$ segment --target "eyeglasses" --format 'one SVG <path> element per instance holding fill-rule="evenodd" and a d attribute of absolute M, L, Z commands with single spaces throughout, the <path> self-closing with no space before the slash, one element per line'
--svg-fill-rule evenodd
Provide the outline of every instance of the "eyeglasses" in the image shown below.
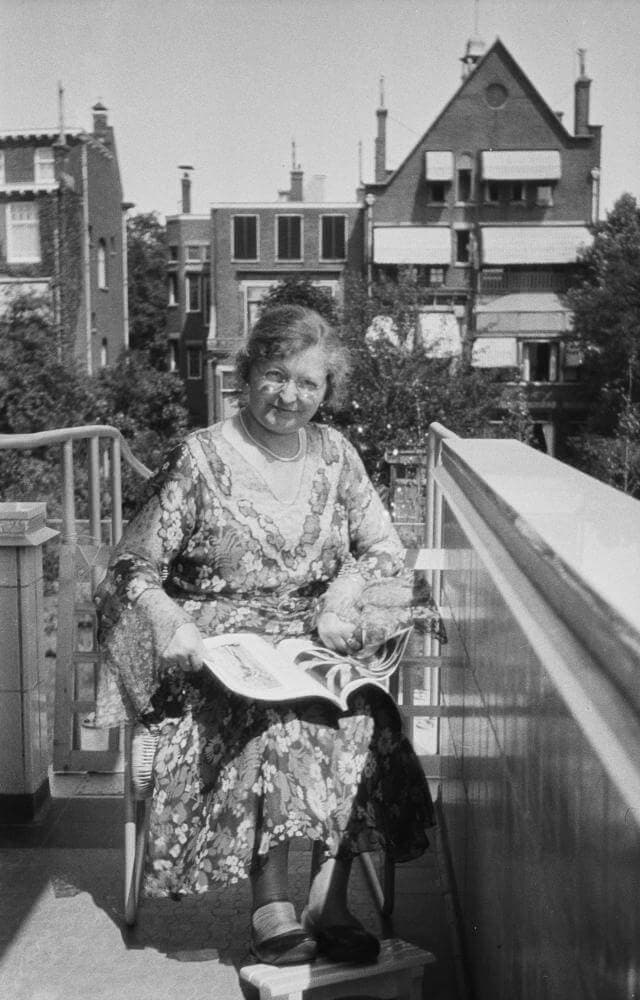
<path fill-rule="evenodd" d="M 298 398 L 302 400 L 312 400 L 325 391 L 326 382 L 320 384 L 310 379 L 294 379 L 288 376 L 283 372 L 277 369 L 269 369 L 259 376 L 262 388 L 270 392 L 279 393 L 283 391 L 290 383 L 294 385 Z"/>

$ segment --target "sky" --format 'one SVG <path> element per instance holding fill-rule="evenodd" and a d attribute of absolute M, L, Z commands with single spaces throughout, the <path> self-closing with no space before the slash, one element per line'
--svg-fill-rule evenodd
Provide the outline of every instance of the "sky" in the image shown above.
<path fill-rule="evenodd" d="M 65 126 L 92 129 L 92 104 L 102 100 L 114 129 L 125 200 L 135 203 L 135 212 L 158 212 L 161 218 L 180 211 L 180 164 L 192 164 L 192 212 L 207 213 L 212 202 L 276 200 L 278 190 L 288 187 L 293 143 L 306 180 L 324 174 L 326 200 L 353 202 L 361 164 L 364 181 L 373 180 L 373 152 L 381 77 L 388 111 L 387 167 L 397 167 L 454 94 L 461 82 L 461 58 L 468 38 L 477 33 L 488 47 L 499 37 L 550 107 L 565 112 L 564 125 L 573 130 L 573 87 L 578 71 L 578 49 L 586 49 L 586 72 L 592 79 L 590 121 L 603 126 L 601 216 L 625 190 L 640 199 L 640 0 L 216 0 L 0 0 L 0 131 L 58 128 L 58 86 L 62 83 Z"/>

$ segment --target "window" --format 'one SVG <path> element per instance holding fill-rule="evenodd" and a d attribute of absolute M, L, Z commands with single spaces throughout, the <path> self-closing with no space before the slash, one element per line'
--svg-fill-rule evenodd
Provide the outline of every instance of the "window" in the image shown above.
<path fill-rule="evenodd" d="M 102 338 L 101 344 L 100 355 L 100 367 L 105 368 L 108 362 L 108 343 L 106 338 Z"/>
<path fill-rule="evenodd" d="M 245 310 L 245 326 L 247 334 L 251 329 L 259 317 L 262 301 L 273 285 L 270 281 L 259 284 L 244 285 L 245 301 L 246 305 Z"/>
<path fill-rule="evenodd" d="M 470 155 L 466 154 L 458 156 L 456 174 L 456 198 L 457 202 L 468 202 L 472 200 L 473 165 L 473 161 Z"/>
<path fill-rule="evenodd" d="M 346 256 L 346 218 L 342 215 L 322 215 L 321 220 L 321 260 L 344 260 Z"/>
<path fill-rule="evenodd" d="M 234 369 L 229 366 L 218 366 L 216 373 L 216 394 L 219 408 L 218 419 L 225 419 L 232 416 L 238 409 L 237 391 L 236 386 L 235 373 Z"/>
<path fill-rule="evenodd" d="M 500 184 L 495 181 L 487 181 L 485 189 L 485 202 L 491 204 L 497 204 L 500 200 Z"/>
<path fill-rule="evenodd" d="M 186 308 L 188 312 L 201 312 L 201 297 L 200 276 L 196 274 L 187 274 L 185 277 L 185 292 Z"/>
<path fill-rule="evenodd" d="M 104 239 L 100 239 L 98 244 L 97 253 L 97 280 L 99 289 L 105 290 L 108 289 L 107 253 L 106 243 Z"/>
<path fill-rule="evenodd" d="M 444 284 L 445 280 L 445 271 L 444 267 L 430 267 L 428 270 L 428 281 L 431 286 L 440 286 Z"/>
<path fill-rule="evenodd" d="M 257 237 L 257 216 L 253 215 L 239 215 L 233 217 L 233 259 L 238 260 L 258 260 Z"/>
<path fill-rule="evenodd" d="M 553 205 L 553 188 L 549 185 L 538 185 L 536 188 L 536 205 L 547 207 Z"/>
<path fill-rule="evenodd" d="M 55 183 L 55 164 L 54 151 L 51 146 L 46 148 L 36 148 L 34 162 L 35 166 L 35 182 L 43 184 Z"/>
<path fill-rule="evenodd" d="M 41 259 L 38 209 L 34 202 L 17 202 L 8 204 L 6 209 L 7 231 L 7 263 L 38 263 Z"/>
<path fill-rule="evenodd" d="M 444 204 L 447 199 L 448 184 L 444 181 L 431 181 L 427 183 L 427 194 L 429 202 L 435 204 Z"/>
<path fill-rule="evenodd" d="M 179 259 L 179 249 L 178 245 L 173 244 L 169 246 L 169 260 L 177 262 Z"/>
<path fill-rule="evenodd" d="M 301 237 L 302 227 L 302 221 L 301 216 L 295 215 L 281 215 L 277 217 L 277 260 L 298 260 L 302 259 Z"/>
<path fill-rule="evenodd" d="M 524 381 L 531 382 L 556 382 L 558 378 L 558 344 L 545 341 L 524 341 L 522 345 L 522 376 Z"/>
<path fill-rule="evenodd" d="M 471 230 L 455 230 L 456 246 L 456 263 L 461 264 L 468 264 L 470 260 L 470 246 Z"/>
<path fill-rule="evenodd" d="M 205 326 L 209 326 L 210 321 L 211 301 L 211 289 L 210 274 L 202 274 L 202 288 L 203 310 L 204 315 L 203 320 Z"/>
<path fill-rule="evenodd" d="M 186 261 L 198 263 L 202 260 L 202 251 L 200 245 L 186 245 Z"/>
<path fill-rule="evenodd" d="M 168 306 L 172 307 L 177 306 L 179 300 L 178 289 L 178 279 L 177 274 L 171 272 L 168 276 Z"/>
<path fill-rule="evenodd" d="M 511 183 L 510 200 L 513 203 L 523 203 L 525 200 L 525 187 L 522 181 L 516 181 Z"/>
<path fill-rule="evenodd" d="M 174 372 L 179 371 L 179 341 L 176 339 L 170 339 L 168 347 L 168 359 L 169 371 Z"/>
<path fill-rule="evenodd" d="M 187 379 L 202 379 L 202 350 L 198 347 L 187 347 Z"/>

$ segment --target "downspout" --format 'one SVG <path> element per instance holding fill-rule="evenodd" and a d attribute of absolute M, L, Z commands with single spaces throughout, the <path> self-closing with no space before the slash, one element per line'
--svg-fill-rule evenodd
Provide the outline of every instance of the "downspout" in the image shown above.
<path fill-rule="evenodd" d="M 591 198 L 591 224 L 596 226 L 599 216 L 599 203 L 600 187 L 599 183 L 600 177 L 600 170 L 595 166 L 590 173 L 592 185 Z"/>
<path fill-rule="evenodd" d="M 81 165 L 82 177 L 83 242 L 84 260 L 83 264 L 84 276 L 85 311 L 85 343 L 87 374 L 91 376 L 93 368 L 91 342 L 92 334 L 91 311 L 91 265 L 89 229 L 88 182 L 88 161 L 87 144 L 85 140 L 82 145 Z"/>
<path fill-rule="evenodd" d="M 123 300 L 123 339 L 125 351 L 129 349 L 130 343 L 129 315 L 128 298 L 128 247 L 127 224 L 127 213 L 129 209 L 133 207 L 133 203 L 125 202 L 122 205 L 122 278 Z"/>
<path fill-rule="evenodd" d="M 365 196 L 365 208 L 366 230 L 365 243 L 367 283 L 367 293 L 370 298 L 371 294 L 373 281 L 373 206 L 375 202 L 375 198 L 371 193 Z"/>

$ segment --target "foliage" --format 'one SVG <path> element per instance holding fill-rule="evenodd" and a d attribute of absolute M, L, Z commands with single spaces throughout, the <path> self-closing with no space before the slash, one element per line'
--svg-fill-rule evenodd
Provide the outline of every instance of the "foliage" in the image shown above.
<path fill-rule="evenodd" d="M 148 352 L 132 351 L 122 355 L 115 365 L 101 369 L 93 381 L 94 401 L 91 416 L 93 422 L 109 424 L 118 428 L 136 456 L 153 471 L 158 468 L 166 451 L 183 438 L 188 426 L 188 420 L 183 383 L 177 374 L 160 371 L 151 364 Z M 136 474 L 127 469 L 123 473 L 123 500 L 126 514 L 130 512 L 140 495 L 144 481 Z"/>
<path fill-rule="evenodd" d="M 350 409 L 335 419 L 359 450 L 374 481 L 379 482 L 386 474 L 385 451 L 397 448 L 425 449 L 429 424 L 439 422 L 463 436 L 486 436 L 489 432 L 489 421 L 495 410 L 496 392 L 492 375 L 474 369 L 461 357 L 438 357 L 424 347 L 415 335 L 417 311 L 424 302 L 427 291 L 420 286 L 412 269 L 400 271 L 398 282 L 384 281 L 375 283 L 369 291 L 361 280 L 352 277 L 347 286 L 343 319 L 343 335 L 350 347 L 353 359 Z"/>
<path fill-rule="evenodd" d="M 127 222 L 128 288 L 130 343 L 132 350 L 148 350 L 151 364 L 162 370 L 167 368 L 167 338 L 166 334 L 168 298 L 166 283 L 166 268 L 167 254 L 166 231 L 155 212 L 131 216 Z"/>
<path fill-rule="evenodd" d="M 339 319 L 335 301 L 329 290 L 315 285 L 309 279 L 299 276 L 294 276 L 286 278 L 271 288 L 262 301 L 261 311 L 281 305 L 301 305 L 313 309 L 326 319 L 333 326 L 337 326 Z"/>
<path fill-rule="evenodd" d="M 638 408 L 640 404 L 640 209 L 635 198 L 625 193 L 596 229 L 593 244 L 580 255 L 578 280 L 567 296 L 574 315 L 574 337 L 584 356 L 584 378 L 591 405 L 584 435 L 570 442 L 573 462 L 586 471 L 628 492 L 639 495 L 640 465 L 638 461 Z"/>
<path fill-rule="evenodd" d="M 61 362 L 56 344 L 56 332 L 46 300 L 31 295 L 16 299 L 0 322 L 0 433 L 20 434 L 93 423 L 109 424 L 118 427 L 136 455 L 153 469 L 159 465 L 162 454 L 184 434 L 188 420 L 182 382 L 176 374 L 160 371 L 151 364 L 148 352 L 132 351 L 122 355 L 116 365 L 102 369 L 91 378 L 74 362 Z M 0 451 L 0 498 L 14 500 L 46 500 L 50 517 L 59 516 L 61 492 L 60 446 L 23 451 Z M 87 489 L 81 446 L 75 446 L 78 460 L 76 470 L 77 514 L 84 517 Z M 125 513 L 131 511 L 143 482 L 137 475 L 127 472 L 124 477 L 123 494 Z"/>

